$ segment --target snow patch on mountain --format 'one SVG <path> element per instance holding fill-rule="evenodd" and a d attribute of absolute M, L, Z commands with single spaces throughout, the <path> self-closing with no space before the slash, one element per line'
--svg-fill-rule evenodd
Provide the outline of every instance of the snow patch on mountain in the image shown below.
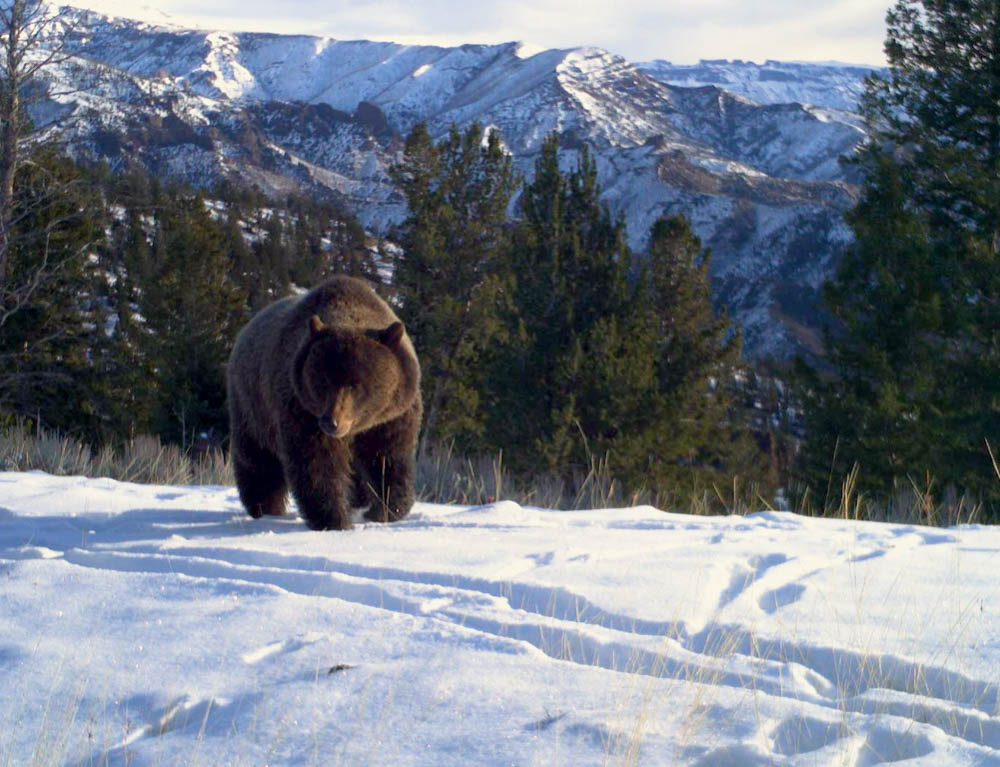
<path fill-rule="evenodd" d="M 746 97 L 758 103 L 767 104 L 794 103 L 827 107 L 845 112 L 856 112 L 860 97 L 864 90 L 864 80 L 869 74 L 883 72 L 884 68 L 835 62 L 784 62 L 768 60 L 761 64 L 740 60 L 703 60 L 694 65 L 677 65 L 665 60 L 658 59 L 637 64 L 643 72 L 665 83 L 685 87 L 714 86 Z"/>
<path fill-rule="evenodd" d="M 569 168 L 582 144 L 590 145 L 609 204 L 626 218 L 633 247 L 644 248 L 649 225 L 661 214 L 686 214 L 713 253 L 712 270 L 717 297 L 743 325 L 749 354 L 786 356 L 796 351 L 795 327 L 811 322 L 807 296 L 815 294 L 816 274 L 827 274 L 847 236 L 841 216 L 854 197 L 839 161 L 865 139 L 858 117 L 842 110 L 857 101 L 861 68 L 778 63 L 710 62 L 680 69 L 664 62 L 635 65 L 608 51 L 593 47 L 547 50 L 516 42 L 448 48 L 308 36 L 188 30 L 113 18 L 87 11 L 67 11 L 73 23 L 69 47 L 76 53 L 52 74 L 69 94 L 35 108 L 36 124 L 67 137 L 71 151 L 121 166 L 139 160 L 154 172 L 176 175 L 197 184 L 210 185 L 224 177 L 237 178 L 278 195 L 292 188 L 343 199 L 369 227 L 382 228 L 404 216 L 404 204 L 387 171 L 399 159 L 403 135 L 424 120 L 435 138 L 473 121 L 499 129 L 518 169 L 529 178 L 541 143 L 552 132 L 559 133 Z M 825 88 L 842 95 L 832 100 L 812 98 Z"/>

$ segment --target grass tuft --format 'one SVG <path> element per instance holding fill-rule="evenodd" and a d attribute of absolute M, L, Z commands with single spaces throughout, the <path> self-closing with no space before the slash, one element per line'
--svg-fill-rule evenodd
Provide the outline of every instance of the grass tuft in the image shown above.
<path fill-rule="evenodd" d="M 610 457 L 589 455 L 589 466 L 567 477 L 543 474 L 525 478 L 508 470 L 502 452 L 492 456 L 467 457 L 456 455 L 453 446 L 432 446 L 418 456 L 416 471 L 416 494 L 420 501 L 448 504 L 480 505 L 508 499 L 524 506 L 565 509 L 619 508 L 643 505 L 700 515 L 723 513 L 740 515 L 759 510 L 774 510 L 757 487 L 734 479 L 730 487 L 713 486 L 696 491 L 683 499 L 654 492 L 645 487 L 629 487 L 613 475 Z M 229 454 L 217 448 L 194 452 L 161 442 L 156 436 L 140 435 L 120 445 L 106 445 L 95 449 L 67 435 L 17 422 L 0 429 L 0 470 L 15 471 L 39 470 L 56 475 L 80 475 L 147 484 L 233 486 L 234 480 Z M 858 490 L 861 467 L 856 465 L 840 483 L 838 493 L 832 476 L 823 506 L 814 504 L 808 491 L 791 494 L 798 499 L 794 511 L 804 515 L 939 526 L 976 523 L 982 518 L 982 503 L 967 493 L 960 494 L 953 488 L 939 488 L 931 476 L 899 484 L 888 500 L 871 499 Z M 1000 468 L 991 445 L 986 445 L 1000 481 Z"/>
<path fill-rule="evenodd" d="M 41 470 L 51 474 L 65 476 L 81 475 L 95 477 L 106 477 L 122 481 L 153 484 L 188 485 L 193 484 L 232 485 L 234 481 L 231 464 L 227 455 L 217 448 L 197 453 L 187 452 L 174 445 L 164 444 L 156 437 L 145 435 L 138 436 L 119 446 L 106 445 L 95 450 L 69 436 L 43 429 L 34 429 L 19 421 L 0 432 L 0 470 L 13 471 Z"/>

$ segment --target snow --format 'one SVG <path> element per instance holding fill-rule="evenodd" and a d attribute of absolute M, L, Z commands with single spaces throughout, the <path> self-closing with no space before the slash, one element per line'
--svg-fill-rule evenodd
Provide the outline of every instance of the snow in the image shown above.
<path fill-rule="evenodd" d="M 527 59 L 532 57 L 547 50 L 545 47 L 536 43 L 527 41 L 521 41 L 515 44 L 514 54 L 519 58 Z"/>
<path fill-rule="evenodd" d="M 871 73 L 883 73 L 884 69 L 876 66 L 838 62 L 804 62 L 767 60 L 763 65 L 741 60 L 724 60 L 703 60 L 695 65 L 675 65 L 668 61 L 658 60 L 636 63 L 642 71 L 666 83 L 686 87 L 700 87 L 712 85 L 743 96 L 762 104 L 778 104 L 795 103 L 828 107 L 845 112 L 857 111 L 859 98 L 864 89 L 864 78 Z"/>
<path fill-rule="evenodd" d="M 64 95 L 33 105 L 31 117 L 49 138 L 65 143 L 77 156 L 106 159 L 114 169 L 141 158 L 149 167 L 211 189 L 223 177 L 280 197 L 292 191 L 343 198 L 369 230 L 384 232 L 405 217 L 405 202 L 393 185 L 388 169 L 399 160 L 400 143 L 390 135 L 406 136 L 412 125 L 425 120 L 433 137 L 474 121 L 499 129 L 517 170 L 530 180 L 540 145 L 554 131 L 568 147 L 588 143 L 598 163 L 599 181 L 614 212 L 627 218 L 631 245 L 644 248 L 649 226 L 660 214 L 684 213 L 712 254 L 712 276 L 717 298 L 744 329 L 744 349 L 751 358 L 787 358 L 799 352 L 797 323 L 814 329 L 821 320 L 810 307 L 790 314 L 782 300 L 830 275 L 849 233 L 841 214 L 855 202 L 838 158 L 852 154 L 865 136 L 855 109 L 868 67 L 773 62 L 709 61 L 688 67 L 660 61 L 635 64 L 600 48 L 545 49 L 519 42 L 446 48 L 315 36 L 186 30 L 73 11 L 74 26 L 87 47 L 52 68 L 53 90 Z M 749 226 L 773 206 L 787 208 L 782 230 L 762 235 Z M 183 122 L 192 129 L 165 143 L 145 127 L 158 119 Z M 379 107 L 389 131 L 377 130 L 355 114 L 361 101 Z M 295 102 L 333 107 L 347 115 L 307 109 Z M 242 136 L 257 135 L 257 151 L 250 151 Z M 136 136 L 148 134 L 156 140 L 140 148 Z"/>
<path fill-rule="evenodd" d="M 365 524 L 344 532 L 310 532 L 295 516 L 255 521 L 243 514 L 233 488 L 148 486 L 39 473 L 0 473 L 0 691 L 0 764 L 154 764 L 659 765 L 871 765 L 903 760 L 912 765 L 1000 765 L 999 530 L 976 525 L 945 529 L 802 517 L 781 511 L 713 518 L 662 513 L 650 507 L 560 512 L 501 502 L 480 507 L 422 504 L 396 525 Z"/>

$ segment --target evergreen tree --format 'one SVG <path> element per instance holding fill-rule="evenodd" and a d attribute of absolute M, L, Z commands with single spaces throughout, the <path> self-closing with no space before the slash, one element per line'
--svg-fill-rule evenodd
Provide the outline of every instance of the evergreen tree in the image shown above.
<path fill-rule="evenodd" d="M 532 182 L 525 185 L 521 199 L 523 221 L 516 234 L 512 261 L 517 280 L 514 294 L 518 322 L 494 376 L 498 403 L 489 432 L 501 447 L 507 448 L 513 464 L 523 469 L 534 467 L 567 474 L 588 464 L 587 449 L 603 452 L 611 441 L 623 439 L 631 430 L 626 415 L 631 412 L 633 395 L 650 373 L 628 347 L 641 340 L 628 309 L 628 272 L 630 257 L 623 224 L 600 202 L 595 163 L 584 147 L 577 168 L 566 176 L 559 167 L 558 136 L 552 135 L 543 143 Z"/>
<path fill-rule="evenodd" d="M 139 310 L 143 287 L 153 278 L 152 254 L 144 225 L 144 216 L 137 207 L 129 207 L 120 218 L 111 217 L 106 245 L 98 252 L 102 269 L 109 276 L 104 297 L 106 331 L 92 352 L 95 366 L 99 369 L 109 403 L 102 418 L 102 440 L 123 439 L 150 432 L 155 388 L 148 383 L 154 379 L 154 362 L 142 353 L 146 334 L 144 320 Z"/>
<path fill-rule="evenodd" d="M 43 102 L 49 94 L 50 85 L 43 73 L 51 66 L 65 57 L 66 31 L 64 12 L 41 0 L 11 0 L 0 5 L 0 314 L 7 315 L 24 303 L 24 261 L 20 263 L 21 277 L 12 274 L 11 260 L 17 258 L 15 238 L 24 234 L 23 222 L 17 221 L 20 215 L 23 219 L 25 199 L 17 199 L 17 176 L 25 161 L 34 151 L 31 139 L 31 121 L 28 111 L 29 104 Z M 37 275 L 31 275 L 45 280 L 50 263 L 46 263 Z"/>
<path fill-rule="evenodd" d="M 895 156 L 906 176 L 907 190 L 917 208 L 930 217 L 933 227 L 966 240 L 965 245 L 994 256 L 1000 251 L 1000 5 L 994 0 L 898 0 L 887 14 L 886 53 L 890 68 L 887 78 L 871 77 L 863 104 L 868 124 L 878 140 L 876 149 L 887 146 L 898 150 Z"/>
<path fill-rule="evenodd" d="M 331 246 L 331 256 L 328 267 L 317 270 L 317 281 L 327 274 L 340 273 L 366 279 L 377 283 L 381 281 L 376 262 L 366 243 L 366 233 L 360 222 L 352 215 L 340 214 L 330 221 L 329 239 Z"/>
<path fill-rule="evenodd" d="M 154 276 L 143 289 L 140 307 L 146 322 L 146 354 L 156 365 L 156 405 L 153 415 L 153 426 L 157 434 L 170 441 L 187 446 L 202 433 L 222 433 L 226 432 L 224 365 L 236 334 L 244 320 L 245 297 L 233 280 L 222 226 L 210 219 L 201 194 L 183 193 L 177 190 L 159 212 L 153 247 Z"/>
<path fill-rule="evenodd" d="M 863 488 L 885 495 L 895 486 L 932 477 L 941 488 L 952 485 L 1000 502 L 1000 488 L 986 445 L 1000 442 L 1000 5 L 994 0 L 899 0 L 887 15 L 889 76 L 869 79 L 863 106 L 873 140 L 858 160 L 866 178 L 860 202 L 848 218 L 856 238 L 826 294 L 830 308 L 841 324 L 829 338 L 831 376 L 806 370 L 807 436 L 802 465 L 804 477 L 817 489 L 857 464 Z"/>
<path fill-rule="evenodd" d="M 607 459 L 612 473 L 635 487 L 643 486 L 665 497 L 688 501 L 693 490 L 731 484 L 733 475 L 760 477 L 763 467 L 760 452 L 750 438 L 745 420 L 735 407 L 730 388 L 739 364 L 739 342 L 724 316 L 717 316 L 710 303 L 707 254 L 682 218 L 660 220 L 651 229 L 649 254 L 638 267 L 627 245 L 626 225 L 601 202 L 595 162 L 585 147 L 575 168 L 567 174 L 560 169 L 558 137 L 550 136 L 543 145 L 532 180 L 522 195 L 523 222 L 516 234 L 512 257 L 516 275 L 516 327 L 493 375 L 497 402 L 489 431 L 517 469 L 554 471 L 568 480 L 580 475 L 593 458 Z"/>
<path fill-rule="evenodd" d="M 39 142 L 32 132 L 29 106 L 46 101 L 52 84 L 45 71 L 66 56 L 66 20 L 64 12 L 41 0 L 11 0 L 0 5 L 0 410 L 53 423 L 66 417 L 72 428 L 90 432 L 95 426 L 99 404 L 88 356 L 89 339 L 102 327 L 97 304 L 102 276 L 90 256 L 100 237 L 101 205 L 78 167 Z"/>
<path fill-rule="evenodd" d="M 524 187 L 522 198 L 523 223 L 514 254 L 519 340 L 505 366 L 512 377 L 504 388 L 507 395 L 521 398 L 521 404 L 510 401 L 498 411 L 497 438 L 510 448 L 529 434 L 534 436 L 534 449 L 523 450 L 523 457 L 513 458 L 563 473 L 587 466 L 589 448 L 601 455 L 610 440 L 628 435 L 622 416 L 631 390 L 621 379 L 639 374 L 639 362 L 626 348 L 636 339 L 630 315 L 627 276 L 631 258 L 623 220 L 614 218 L 601 202 L 595 162 L 584 145 L 576 169 L 565 176 L 560 169 L 558 137 L 554 134 L 543 143 L 532 182 Z"/>
<path fill-rule="evenodd" d="M 92 256 L 101 238 L 102 203 L 79 169 L 69 160 L 43 148 L 18 168 L 14 181 L 7 241 L 7 298 L 17 297 L 0 308 L 0 410 L 41 421 L 45 424 L 92 435 L 98 427 L 102 406 L 100 381 L 92 364 L 91 350 L 105 327 L 100 302 L 104 277 Z"/>
<path fill-rule="evenodd" d="M 645 406 L 649 414 L 648 443 L 653 446 L 648 471 L 656 487 L 682 501 L 693 492 L 732 486 L 733 477 L 758 482 L 757 492 L 769 492 L 765 456 L 751 438 L 746 413 L 741 410 L 734 393 L 737 380 L 744 376 L 739 337 L 724 314 L 717 313 L 711 303 L 709 276 L 709 255 L 684 218 L 676 217 L 658 219 L 650 230 L 648 257 L 637 281 L 636 305 L 645 313 L 644 333 L 654 341 L 655 394 Z"/>
<path fill-rule="evenodd" d="M 265 211 L 259 211 L 258 222 L 258 229 L 262 229 L 262 237 L 253 245 L 258 269 L 254 277 L 258 285 L 254 292 L 256 300 L 252 304 L 255 311 L 271 302 L 288 294 L 290 286 L 290 250 L 285 241 L 285 226 L 279 209 L 270 208 Z"/>
<path fill-rule="evenodd" d="M 848 216 L 857 238 L 845 256 L 835 280 L 825 289 L 829 307 L 842 326 L 837 336 L 827 336 L 832 376 L 804 368 L 807 435 L 801 454 L 801 467 L 819 486 L 830 476 L 845 476 L 856 463 L 862 468 L 865 487 L 889 494 L 895 481 L 908 474 L 918 478 L 943 468 L 941 447 L 952 442 L 944 415 L 949 408 L 946 381 L 950 318 L 942 312 L 947 290 L 947 264 L 930 242 L 926 220 L 909 207 L 899 169 L 889 157 L 881 156 L 856 209 Z"/>
<path fill-rule="evenodd" d="M 332 206 L 295 196 L 277 205 L 251 190 L 221 184 L 211 205 L 189 188 L 175 183 L 166 189 L 140 169 L 114 176 L 99 168 L 87 172 L 51 150 L 40 150 L 18 167 L 7 236 L 6 282 L 0 308 L 0 418 L 27 417 L 97 443 L 152 432 L 164 439 L 188 446 L 201 431 L 221 440 L 225 434 L 223 366 L 235 334 L 249 313 L 288 293 L 290 278 L 307 287 L 335 271 L 372 275 L 376 274 L 361 225 Z M 255 231 L 264 235 L 250 248 L 246 231 Z"/>
<path fill-rule="evenodd" d="M 258 255 L 259 248 L 251 247 L 248 243 L 244 233 L 244 218 L 247 214 L 236 200 L 230 199 L 227 208 L 224 241 L 232 271 L 232 276 L 235 283 L 247 297 L 248 306 L 252 313 L 258 311 L 272 301 L 271 288 L 263 272 Z"/>
<path fill-rule="evenodd" d="M 407 199 L 409 214 L 398 234 L 404 252 L 395 265 L 394 286 L 399 295 L 399 313 L 414 341 L 421 359 L 425 403 L 424 440 L 457 441 L 464 447 L 476 446 L 483 434 L 487 361 L 502 328 L 501 319 L 509 294 L 510 270 L 505 261 L 507 251 L 506 210 L 517 183 L 511 162 L 495 130 L 486 135 L 481 125 L 473 124 L 462 134 L 453 126 L 447 137 L 435 145 L 424 124 L 417 125 L 406 140 L 403 161 L 392 173 Z"/>

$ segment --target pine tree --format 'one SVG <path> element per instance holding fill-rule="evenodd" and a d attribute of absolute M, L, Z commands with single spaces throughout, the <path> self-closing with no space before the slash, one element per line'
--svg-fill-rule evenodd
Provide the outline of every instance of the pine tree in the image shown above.
<path fill-rule="evenodd" d="M 104 326 L 100 303 L 103 275 L 91 255 L 101 240 L 102 207 L 99 199 L 78 168 L 68 160 L 44 148 L 35 153 L 31 162 L 22 164 L 15 175 L 7 244 L 7 286 L 17 286 L 17 301 L 0 311 L 0 410 L 89 435 L 98 427 L 100 405 L 90 351 Z"/>
<path fill-rule="evenodd" d="M 323 276 L 335 273 L 346 274 L 378 283 L 381 279 L 372 253 L 367 246 L 365 229 L 354 215 L 340 213 L 328 219 L 330 228 L 329 237 L 331 248 L 330 259 L 321 259 L 321 268 L 317 270 L 317 280 Z"/>
<path fill-rule="evenodd" d="M 647 259 L 638 278 L 637 304 L 646 312 L 645 331 L 655 342 L 655 395 L 648 404 L 651 454 L 648 470 L 654 486 L 679 501 L 688 499 L 693 492 L 731 488 L 735 477 L 744 481 L 750 491 L 750 482 L 757 483 L 756 492 L 767 493 L 773 490 L 766 475 L 766 459 L 750 435 L 747 419 L 734 394 L 737 380 L 746 375 L 740 351 L 740 339 L 725 314 L 716 312 L 711 303 L 709 275 L 709 255 L 685 218 L 676 216 L 657 220 L 651 227 Z"/>
<path fill-rule="evenodd" d="M 394 286 L 399 294 L 399 313 L 417 347 L 423 372 L 425 414 L 423 440 L 456 441 L 463 447 L 478 446 L 485 422 L 483 396 L 487 363 L 502 328 L 501 319 L 509 294 L 510 270 L 505 261 L 507 249 L 506 210 L 517 183 L 510 159 L 494 130 L 485 135 L 481 125 L 473 124 L 462 134 L 453 126 L 447 137 L 435 145 L 424 124 L 417 125 L 406 140 L 403 161 L 392 173 L 407 199 L 409 214 L 399 231 L 403 254 L 395 265 Z"/>
<path fill-rule="evenodd" d="M 155 364 L 142 353 L 146 334 L 144 319 L 139 310 L 143 287 L 153 276 L 152 254 L 144 224 L 144 215 L 138 207 L 126 207 L 122 217 L 110 217 L 108 237 L 104 247 L 98 251 L 101 267 L 109 277 L 104 296 L 106 330 L 92 351 L 94 366 L 99 369 L 108 404 L 102 414 L 100 441 L 119 440 L 150 432 L 155 390 L 149 383 L 154 377 Z M 136 205 L 136 198 L 128 196 L 129 205 Z"/>
<path fill-rule="evenodd" d="M 45 71 L 65 56 L 66 30 L 64 12 L 41 0 L 13 0 L 0 5 L 0 410 L 49 421 L 68 416 L 74 428 L 93 429 L 95 405 L 86 340 L 100 325 L 97 306 L 101 276 L 90 257 L 102 233 L 93 225 L 101 219 L 100 205 L 79 169 L 31 136 L 30 104 L 45 101 L 51 87 Z"/>
<path fill-rule="evenodd" d="M 515 274 L 516 326 L 492 376 L 497 404 L 488 430 L 516 469 L 552 471 L 570 482 L 586 473 L 592 459 L 606 460 L 612 473 L 633 488 L 646 487 L 665 500 L 690 501 L 692 491 L 731 486 L 733 476 L 763 478 L 763 455 L 750 438 L 745 418 L 735 405 L 730 388 L 740 367 L 739 338 L 711 305 L 707 255 L 683 218 L 663 219 L 652 226 L 648 256 L 637 260 L 628 248 L 626 227 L 601 200 L 596 165 L 587 148 L 581 149 L 576 167 L 566 174 L 560 168 L 558 137 L 547 138 L 536 163 L 534 180 L 525 186 L 521 201 L 524 216 L 512 249 Z"/>
<path fill-rule="evenodd" d="M 226 432 L 224 365 L 236 333 L 244 320 L 245 295 L 234 282 L 222 227 L 210 218 L 201 194 L 183 193 L 177 190 L 159 212 L 153 246 L 154 275 L 143 288 L 141 310 L 146 320 L 146 354 L 156 365 L 156 405 L 153 415 L 153 426 L 157 434 L 172 442 L 189 445 L 202 433 Z"/>
<path fill-rule="evenodd" d="M 887 14 L 887 35 L 885 49 L 890 67 L 888 77 L 871 77 L 864 101 L 865 116 L 880 144 L 898 148 L 897 159 L 907 175 L 908 192 L 918 208 L 933 218 L 933 226 L 967 238 L 994 256 L 1000 251 L 1000 5 L 993 0 L 899 0 Z"/>
<path fill-rule="evenodd" d="M 870 78 L 862 107 L 873 139 L 858 161 L 866 177 L 860 202 L 848 218 L 856 237 L 826 295 L 839 324 L 829 339 L 831 375 L 805 372 L 808 431 L 802 466 L 805 479 L 819 490 L 833 471 L 837 477 L 857 464 L 863 488 L 885 495 L 898 486 L 933 478 L 941 489 L 949 485 L 999 501 L 1000 487 L 986 445 L 1000 441 L 1000 5 L 994 0 L 899 0 L 887 14 L 888 76 Z"/>
<path fill-rule="evenodd" d="M 251 311 L 258 311 L 275 298 L 271 294 L 270 287 L 263 275 L 257 249 L 249 245 L 244 233 L 244 218 L 247 214 L 237 201 L 230 197 L 227 206 L 225 226 L 224 243 L 231 264 L 233 281 L 247 297 L 248 305 Z"/>
<path fill-rule="evenodd" d="M 0 5 L 0 316 L 7 315 L 23 304 L 24 272 L 25 263 L 21 263 L 21 281 L 11 273 L 11 260 L 15 258 L 16 238 L 26 232 L 17 218 L 24 213 L 24 198 L 18 200 L 16 186 L 18 173 L 33 150 L 30 139 L 31 121 L 27 108 L 30 102 L 42 102 L 49 94 L 49 85 L 42 73 L 65 56 L 66 32 L 64 12 L 41 0 L 11 0 Z M 44 269 L 36 276 L 44 279 L 47 275 Z"/>
<path fill-rule="evenodd" d="M 290 250 L 285 239 L 285 227 L 280 209 L 270 208 L 265 211 L 259 211 L 258 227 L 262 230 L 262 237 L 253 245 L 258 269 L 254 277 L 258 284 L 254 292 L 256 300 L 252 303 L 254 310 L 258 310 L 269 303 L 288 294 L 290 286 Z"/>
<path fill-rule="evenodd" d="M 946 262 L 931 244 L 925 219 L 909 207 L 899 169 L 889 157 L 881 156 L 874 175 L 868 180 L 863 197 L 849 218 L 857 238 L 845 255 L 836 278 L 826 289 L 830 310 L 841 323 L 838 334 L 828 338 L 829 360 L 835 374 L 832 378 L 806 369 L 807 438 L 802 450 L 802 469 L 820 485 L 828 476 L 844 477 L 856 463 L 862 469 L 865 486 L 888 495 L 895 481 L 907 473 L 917 478 L 942 469 L 941 447 L 952 441 L 944 417 L 950 396 L 944 383 L 952 321 L 942 311 L 947 298 Z"/>
<path fill-rule="evenodd" d="M 587 449 L 604 450 L 608 441 L 628 434 L 622 415 L 635 385 L 624 385 L 623 378 L 640 376 L 639 362 L 627 349 L 636 338 L 630 313 L 627 276 L 631 258 L 624 225 L 600 202 L 595 163 L 585 147 L 575 170 L 565 176 L 559 167 L 558 136 L 552 135 L 545 141 L 536 164 L 533 182 L 524 186 L 521 200 L 523 221 L 515 239 L 512 262 L 517 279 L 514 295 L 518 321 L 507 350 L 494 375 L 498 392 L 490 433 L 522 468 L 541 467 L 567 475 L 588 464 Z M 608 398 L 617 381 L 614 398 Z"/>

